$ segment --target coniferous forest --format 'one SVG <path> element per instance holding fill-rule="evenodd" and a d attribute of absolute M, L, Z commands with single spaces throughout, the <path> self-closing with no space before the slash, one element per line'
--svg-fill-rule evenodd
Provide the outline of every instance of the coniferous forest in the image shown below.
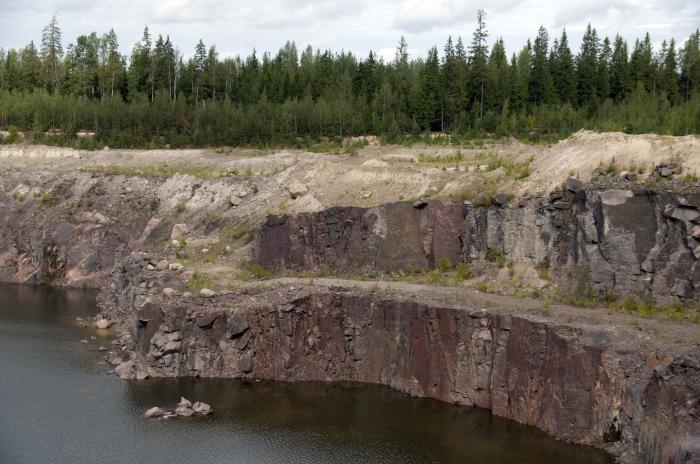
<path fill-rule="evenodd" d="M 589 24 L 578 50 L 572 49 L 565 30 L 555 37 L 541 26 L 535 37 L 510 55 L 500 38 L 491 47 L 484 11 L 478 11 L 476 29 L 467 40 L 449 37 L 442 48 L 432 47 L 424 57 L 409 57 L 407 42 L 401 37 L 393 60 L 387 63 L 372 52 L 361 60 L 351 53 L 315 50 L 310 46 L 299 52 L 294 42 L 287 42 L 278 52 L 221 58 L 215 46 L 198 41 L 193 50 L 177 48 L 167 36 L 152 37 L 147 27 L 128 57 L 121 54 L 116 33 L 82 35 L 64 48 L 62 32 L 55 16 L 43 30 L 41 42 L 18 49 L 0 50 L 0 129 L 22 130 L 35 142 L 95 148 L 105 146 L 118 147 L 272 146 L 277 145 L 307 146 L 320 140 L 336 140 L 348 136 L 374 134 L 391 143 L 414 139 L 428 132 L 446 132 L 458 138 L 511 135 L 530 140 L 549 140 L 564 137 L 580 128 L 680 135 L 700 132 L 700 35 L 698 31 L 678 43 L 672 38 L 654 48 L 649 33 L 630 44 L 620 36 L 602 37 Z M 95 132 L 94 137 L 75 137 L 79 131 Z"/>

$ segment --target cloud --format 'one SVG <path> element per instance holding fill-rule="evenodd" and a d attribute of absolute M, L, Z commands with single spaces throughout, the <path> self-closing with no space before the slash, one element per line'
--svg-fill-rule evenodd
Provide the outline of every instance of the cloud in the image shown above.
<path fill-rule="evenodd" d="M 138 0 L 0 0 L 0 47 L 24 47 L 30 40 L 39 41 L 42 29 L 56 10 L 59 14 L 59 23 L 63 29 L 64 45 L 74 41 L 79 34 L 102 33 L 114 28 L 118 35 L 123 53 L 129 53 L 132 45 L 141 37 L 144 25 L 148 25 L 153 36 L 169 34 L 174 43 L 188 56 L 200 38 L 208 45 L 215 44 L 221 55 L 248 54 L 252 49 L 276 51 L 286 40 L 295 40 L 299 47 L 311 44 L 315 47 L 350 51 L 364 57 L 372 49 L 387 59 L 393 58 L 394 48 L 402 35 L 406 36 L 413 56 L 421 56 L 434 44 L 441 50 L 448 35 L 461 36 L 468 43 L 474 30 L 477 9 L 485 8 L 490 43 L 503 36 L 509 54 L 520 49 L 528 38 L 534 37 L 540 24 L 548 29 L 553 39 L 566 26 L 573 49 L 577 49 L 586 23 L 591 22 L 601 36 L 613 36 L 618 32 L 631 41 L 649 31 L 655 43 L 673 37 L 681 42 L 700 25 L 700 2 L 692 0 L 580 0 L 574 3 L 557 0 L 396 0 L 257 0 L 253 2 L 240 0 L 160 0 L 153 2 Z"/>

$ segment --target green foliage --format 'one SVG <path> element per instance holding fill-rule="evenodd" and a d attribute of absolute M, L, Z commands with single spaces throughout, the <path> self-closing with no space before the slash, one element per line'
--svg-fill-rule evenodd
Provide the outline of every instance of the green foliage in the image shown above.
<path fill-rule="evenodd" d="M 489 247 L 486 252 L 485 257 L 487 261 L 494 263 L 500 268 L 504 267 L 506 263 L 506 259 L 501 250 L 494 248 Z"/>
<path fill-rule="evenodd" d="M 41 197 L 41 204 L 47 206 L 53 206 L 57 204 L 58 204 L 58 198 L 51 192 L 45 192 Z"/>
<path fill-rule="evenodd" d="M 107 145 L 113 148 L 225 147 L 218 150 L 227 154 L 233 146 L 271 147 L 284 145 L 332 154 L 353 154 L 367 142 L 341 143 L 346 137 L 373 134 L 390 143 L 462 144 L 464 139 L 513 135 L 529 143 L 553 143 L 579 129 L 614 130 L 630 133 L 692 134 L 700 132 L 700 32 L 696 31 L 682 44 L 670 38 L 654 51 L 649 34 L 629 48 L 619 34 L 613 41 L 598 36 L 596 29 L 588 25 L 578 54 L 572 54 L 565 31 L 550 45 L 548 31 L 540 27 L 534 40 L 516 51 L 509 63 L 503 40 L 496 40 L 489 50 L 485 11 L 479 10 L 471 43 L 449 37 L 441 51 L 431 46 L 426 57 L 409 58 L 407 42 L 402 38 L 394 61 L 383 61 L 372 50 L 363 60 L 347 52 L 315 51 L 310 46 L 301 52 L 289 41 L 275 53 L 221 58 L 215 46 L 199 41 L 179 53 L 168 37 L 152 37 L 147 27 L 127 58 L 121 55 L 114 30 L 100 36 L 94 33 L 78 36 L 63 53 L 62 33 L 55 16 L 44 29 L 39 51 L 32 42 L 22 49 L 0 50 L 0 127 L 14 126 L 30 135 L 31 142 L 93 150 Z M 440 136 L 425 136 L 425 132 L 439 132 Z M 526 169 L 515 175 L 526 177 Z"/>
<path fill-rule="evenodd" d="M 17 143 L 19 140 L 19 134 L 16 126 L 12 125 L 11 124 L 8 128 L 8 135 L 5 139 L 4 142 L 10 144 Z"/>
<path fill-rule="evenodd" d="M 257 263 L 251 261 L 246 263 L 241 268 L 246 272 L 252 277 L 257 279 L 264 280 L 270 279 L 274 277 L 274 273 L 270 270 L 265 268 Z"/>
<path fill-rule="evenodd" d="M 465 263 L 460 262 L 455 265 L 455 279 L 459 282 L 466 280 L 471 276 L 471 271 Z"/>
<path fill-rule="evenodd" d="M 437 268 L 440 272 L 444 273 L 450 271 L 454 268 L 453 264 L 449 258 L 445 257 L 443 257 L 437 264 Z"/>

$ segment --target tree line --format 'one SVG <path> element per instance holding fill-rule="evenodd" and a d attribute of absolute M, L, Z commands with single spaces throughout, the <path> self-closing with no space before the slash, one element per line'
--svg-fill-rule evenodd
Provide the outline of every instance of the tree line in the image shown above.
<path fill-rule="evenodd" d="M 393 60 L 386 62 L 372 51 L 362 60 L 351 53 L 314 50 L 310 45 L 299 52 L 294 42 L 288 42 L 276 52 L 221 58 L 215 46 L 198 41 L 189 59 L 165 36 L 152 37 L 147 26 L 128 57 L 121 54 L 116 33 L 81 35 L 63 50 L 61 30 L 55 15 L 44 29 L 39 47 L 32 42 L 22 49 L 0 49 L 0 127 L 16 126 L 41 141 L 122 146 L 195 146 L 304 143 L 322 138 L 340 138 L 351 135 L 378 134 L 393 142 L 435 130 L 467 137 L 488 134 L 533 137 L 564 136 L 580 128 L 678 134 L 700 133 L 700 31 L 696 31 L 680 45 L 671 38 L 655 50 L 648 33 L 631 46 L 619 35 L 601 38 L 591 24 L 586 28 L 579 51 L 572 50 L 565 30 L 552 40 L 544 27 L 518 51 L 509 57 L 500 37 L 489 47 L 484 10 L 478 10 L 476 27 L 469 42 L 449 37 L 441 51 L 432 46 L 425 57 L 409 57 L 407 41 L 402 37 Z M 97 133 L 93 139 L 74 139 L 74 133 L 85 130 Z M 64 135 L 48 141 L 45 132 L 56 128 Z"/>

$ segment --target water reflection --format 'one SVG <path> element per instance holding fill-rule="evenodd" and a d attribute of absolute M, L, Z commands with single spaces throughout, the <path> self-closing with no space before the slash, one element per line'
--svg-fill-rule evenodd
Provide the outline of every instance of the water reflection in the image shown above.
<path fill-rule="evenodd" d="M 417 400 L 379 386 L 312 383 L 300 384 L 204 379 L 153 379 L 143 382 L 123 382 L 108 374 L 96 347 L 105 340 L 91 340 L 95 329 L 76 326 L 75 318 L 88 316 L 94 309 L 94 293 L 78 291 L 52 291 L 41 288 L 0 285 L 0 463 L 229 463 L 534 463 L 605 463 L 609 460 L 597 450 L 557 442 L 533 428 L 491 416 L 487 411 L 454 406 L 431 400 Z M 144 410 L 154 405 L 173 406 L 181 396 L 210 403 L 217 412 L 210 417 L 169 420 L 148 420 L 142 416 Z"/>

